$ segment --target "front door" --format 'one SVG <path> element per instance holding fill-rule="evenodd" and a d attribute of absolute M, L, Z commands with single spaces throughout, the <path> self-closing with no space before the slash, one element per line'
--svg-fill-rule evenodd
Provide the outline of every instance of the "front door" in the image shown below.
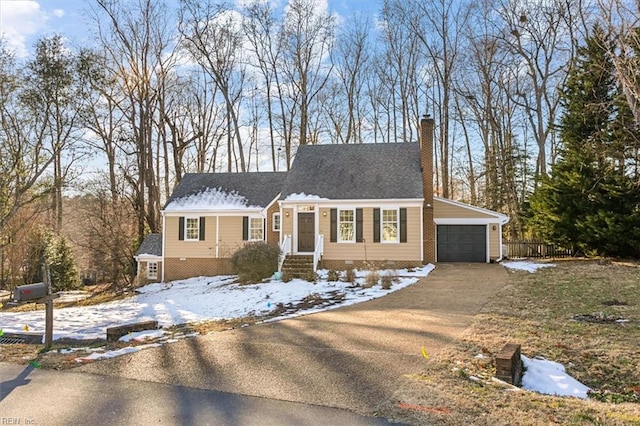
<path fill-rule="evenodd" d="M 298 252 L 313 252 L 315 248 L 315 218 L 314 213 L 304 212 L 306 213 L 298 213 Z"/>

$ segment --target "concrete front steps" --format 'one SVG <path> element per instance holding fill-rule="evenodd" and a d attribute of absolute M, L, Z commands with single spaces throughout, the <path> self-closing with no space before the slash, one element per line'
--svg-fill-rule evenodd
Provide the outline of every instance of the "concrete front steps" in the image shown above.
<path fill-rule="evenodd" d="M 313 255 L 287 255 L 282 266 L 282 274 L 292 278 L 306 278 L 314 272 L 313 263 Z"/>

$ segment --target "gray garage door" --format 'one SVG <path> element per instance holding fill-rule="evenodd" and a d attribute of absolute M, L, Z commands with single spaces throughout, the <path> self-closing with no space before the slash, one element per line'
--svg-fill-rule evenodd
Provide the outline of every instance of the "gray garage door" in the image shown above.
<path fill-rule="evenodd" d="M 486 262 L 486 225 L 437 225 L 437 262 Z"/>

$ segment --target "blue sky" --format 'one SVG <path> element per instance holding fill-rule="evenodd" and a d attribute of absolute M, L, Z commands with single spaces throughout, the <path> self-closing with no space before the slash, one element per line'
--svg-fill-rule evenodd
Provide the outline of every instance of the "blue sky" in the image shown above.
<path fill-rule="evenodd" d="M 86 11 L 93 2 L 80 0 L 0 0 L 0 31 L 18 57 L 27 57 L 38 37 L 61 34 L 69 39 L 72 45 L 84 45 L 83 40 L 88 37 L 90 20 L 86 15 Z M 315 0 L 319 2 L 327 2 L 331 11 L 340 15 L 346 16 L 356 12 L 373 16 L 379 10 L 380 2 L 375 0 Z M 284 3 L 286 0 L 273 0 L 277 3 Z M 179 0 L 174 0 L 177 5 Z"/>

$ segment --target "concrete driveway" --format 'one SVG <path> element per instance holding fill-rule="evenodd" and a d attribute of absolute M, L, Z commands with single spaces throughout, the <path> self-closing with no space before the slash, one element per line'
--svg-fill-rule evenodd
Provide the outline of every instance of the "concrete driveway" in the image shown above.
<path fill-rule="evenodd" d="M 373 301 L 306 316 L 203 336 L 84 366 L 75 370 L 169 384 L 348 409 L 365 414 L 375 414 L 406 382 L 405 375 L 419 373 L 425 364 L 420 351 L 423 346 L 432 358 L 455 344 L 481 307 L 505 285 L 508 275 L 504 267 L 494 264 L 439 264 L 430 275 L 414 285 Z"/>

